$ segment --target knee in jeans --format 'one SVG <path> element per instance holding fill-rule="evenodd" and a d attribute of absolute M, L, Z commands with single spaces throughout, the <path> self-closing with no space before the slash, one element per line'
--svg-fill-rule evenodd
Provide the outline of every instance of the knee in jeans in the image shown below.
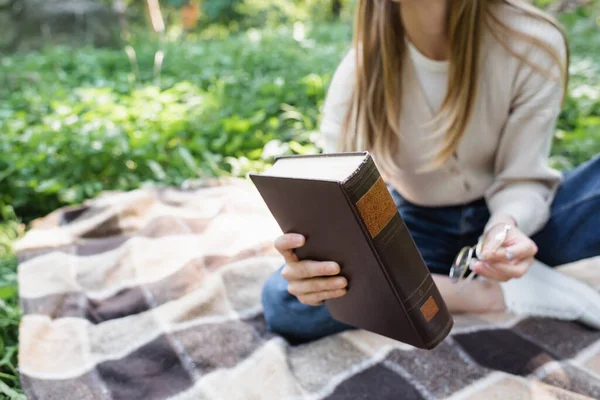
<path fill-rule="evenodd" d="M 269 331 L 284 335 L 297 334 L 304 329 L 311 318 L 313 312 L 312 307 L 301 303 L 298 298 L 288 292 L 288 282 L 281 275 L 281 268 L 272 274 L 264 284 L 262 292 L 262 301 L 264 316 Z"/>
<path fill-rule="evenodd" d="M 261 298 L 264 312 L 264 317 L 270 331 L 277 327 L 279 319 L 285 314 L 285 300 L 284 296 L 287 292 L 287 288 L 282 288 L 282 285 L 278 276 L 279 271 L 277 271 L 269 277 L 263 286 Z M 283 289 L 285 289 L 285 294 L 283 290 Z"/>
<path fill-rule="evenodd" d="M 312 306 L 301 303 L 297 297 L 287 291 L 288 283 L 281 275 L 281 268 L 265 282 L 262 293 L 262 300 L 264 315 L 268 330 L 286 337 L 292 340 L 302 342 L 312 340 L 351 328 L 351 327 L 336 321 L 332 318 L 325 306 Z"/>

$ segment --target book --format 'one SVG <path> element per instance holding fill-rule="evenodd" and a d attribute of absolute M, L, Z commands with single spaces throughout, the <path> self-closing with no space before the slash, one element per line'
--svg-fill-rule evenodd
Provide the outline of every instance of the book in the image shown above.
<path fill-rule="evenodd" d="M 285 156 L 277 157 L 272 167 L 262 174 L 254 173 L 249 176 L 275 219 L 284 233 L 297 233 L 306 236 L 305 245 L 295 250 L 299 260 L 336 261 L 341 267 L 340 274 L 348 280 L 347 293 L 342 297 L 326 300 L 325 305 L 333 318 L 348 325 L 375 333 L 422 349 L 432 349 L 445 339 L 453 325 L 453 319 L 408 229 L 403 220 L 370 152 L 341 153 Z"/>

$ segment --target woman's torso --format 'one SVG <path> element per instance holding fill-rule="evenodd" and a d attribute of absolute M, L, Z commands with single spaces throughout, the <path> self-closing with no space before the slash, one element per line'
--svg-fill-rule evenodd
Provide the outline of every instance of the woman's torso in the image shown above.
<path fill-rule="evenodd" d="M 505 150 L 512 147 L 502 143 L 508 121 L 517 101 L 521 101 L 523 86 L 528 85 L 531 92 L 532 68 L 509 52 L 490 31 L 486 31 L 482 39 L 482 50 L 477 95 L 470 120 L 453 157 L 438 169 L 428 172 L 421 171 L 433 159 L 442 137 L 433 137 L 434 128 L 430 124 L 435 115 L 435 107 L 440 101 L 440 92 L 424 85 L 422 79 L 433 76 L 437 83 L 441 82 L 439 71 L 422 72 L 423 65 L 416 60 L 414 52 L 405 52 L 402 71 L 402 98 L 400 118 L 401 135 L 394 160 L 398 171 L 393 173 L 382 171 L 387 182 L 397 188 L 408 201 L 425 206 L 436 206 L 464 204 L 484 197 L 499 174 L 499 158 L 505 164 L 508 157 Z M 338 138 L 353 89 L 355 53 L 353 49 L 346 56 L 336 72 L 324 108 L 324 116 L 321 128 L 326 152 L 336 151 Z M 504 5 L 495 5 L 494 14 L 506 24 L 522 33 L 528 34 L 559 50 L 563 43 L 561 33 L 546 22 L 537 21 Z M 528 42 L 513 40 L 510 44 L 510 49 L 524 55 L 534 63 L 539 63 L 542 68 L 552 66 L 547 54 L 537 50 Z M 536 174 L 550 181 L 558 180 L 556 171 L 538 164 Z M 547 126 L 539 126 L 539 132 L 536 142 L 542 142 L 550 133 Z M 516 175 L 527 176 L 527 171 L 517 171 Z M 433 71 L 440 68 L 439 63 L 433 62 Z M 525 153 L 529 150 L 523 147 L 517 150 Z M 517 164 L 515 170 L 527 168 Z M 526 154 L 521 154 L 521 159 L 527 158 Z M 537 76 L 535 82 L 542 82 Z M 538 129 L 535 125 L 530 129 Z"/>

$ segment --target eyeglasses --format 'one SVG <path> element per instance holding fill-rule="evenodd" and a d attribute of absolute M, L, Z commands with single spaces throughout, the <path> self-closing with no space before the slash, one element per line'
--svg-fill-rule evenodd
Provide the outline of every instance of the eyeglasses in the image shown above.
<path fill-rule="evenodd" d="M 487 230 L 480 236 L 476 245 L 471 247 L 465 247 L 461 249 L 454 262 L 450 270 L 449 277 L 453 283 L 458 283 L 462 281 L 467 282 L 473 279 L 476 274 L 472 273 L 465 279 L 465 275 L 475 261 L 481 260 L 483 249 L 492 241 L 490 245 L 494 253 L 501 248 L 504 243 L 511 228 L 510 225 L 501 223 L 494 225 Z"/>

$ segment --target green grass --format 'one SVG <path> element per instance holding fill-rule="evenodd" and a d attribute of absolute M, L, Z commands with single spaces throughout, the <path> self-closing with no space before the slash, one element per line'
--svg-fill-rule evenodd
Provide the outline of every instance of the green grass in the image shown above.
<path fill-rule="evenodd" d="M 16 217 L 10 208 L 6 207 L 0 213 L 6 222 L 0 224 L 0 399 L 23 399 L 20 389 L 17 363 L 18 347 L 18 328 L 20 317 L 20 311 L 18 303 L 17 280 L 16 272 L 17 260 L 12 248 L 12 244 L 23 233 L 23 225 L 18 222 Z"/>
<path fill-rule="evenodd" d="M 292 28 L 253 31 L 222 41 L 189 41 L 167 44 L 165 60 L 160 77 L 153 74 L 154 43 L 146 41 L 134 44 L 138 62 L 133 70 L 124 51 L 86 48 L 75 51 L 61 47 L 53 47 L 39 53 L 3 58 L 0 65 L 0 110 L 0 153 L 0 204 L 11 205 L 26 220 L 46 213 L 64 204 L 78 203 L 107 189 L 128 190 L 149 182 L 177 185 L 190 178 L 229 174 L 239 176 L 263 167 L 274 154 L 316 151 L 310 139 L 317 126 L 319 111 L 329 79 L 349 41 L 349 28 L 344 26 L 320 26 L 304 40 L 294 40 Z"/>
<path fill-rule="evenodd" d="M 187 179 L 219 175 L 245 176 L 247 172 L 265 168 L 276 154 L 318 152 L 313 139 L 319 123 L 319 114 L 330 79 L 350 41 L 350 28 L 338 24 L 307 27 L 306 35 L 289 28 L 254 30 L 222 40 L 191 39 L 165 44 L 165 60 L 160 75 L 155 75 L 153 61 L 157 44 L 146 39 L 132 44 L 137 56 L 133 67 L 124 50 L 52 47 L 39 52 L 0 58 L 0 213 L 0 392 L 0 398 L 18 398 L 17 337 L 19 318 L 16 275 L 17 262 L 11 245 L 24 229 L 20 222 L 44 215 L 62 205 L 79 203 L 103 190 L 130 190 L 145 184 L 179 185 Z M 567 27 L 572 53 L 571 78 L 568 96 L 560 118 L 552 152 L 552 164 L 561 169 L 572 168 L 600 151 L 600 27 L 589 10 L 580 10 L 560 17 Z"/>
<path fill-rule="evenodd" d="M 588 159 L 594 155 L 600 153 L 600 53 L 596 50 L 600 48 L 600 14 L 592 12 L 592 8 L 578 10 L 561 16 L 560 20 L 566 27 L 571 55 L 570 81 L 569 92 L 557 128 L 552 152 L 555 165 L 562 169 L 570 168 Z"/>

